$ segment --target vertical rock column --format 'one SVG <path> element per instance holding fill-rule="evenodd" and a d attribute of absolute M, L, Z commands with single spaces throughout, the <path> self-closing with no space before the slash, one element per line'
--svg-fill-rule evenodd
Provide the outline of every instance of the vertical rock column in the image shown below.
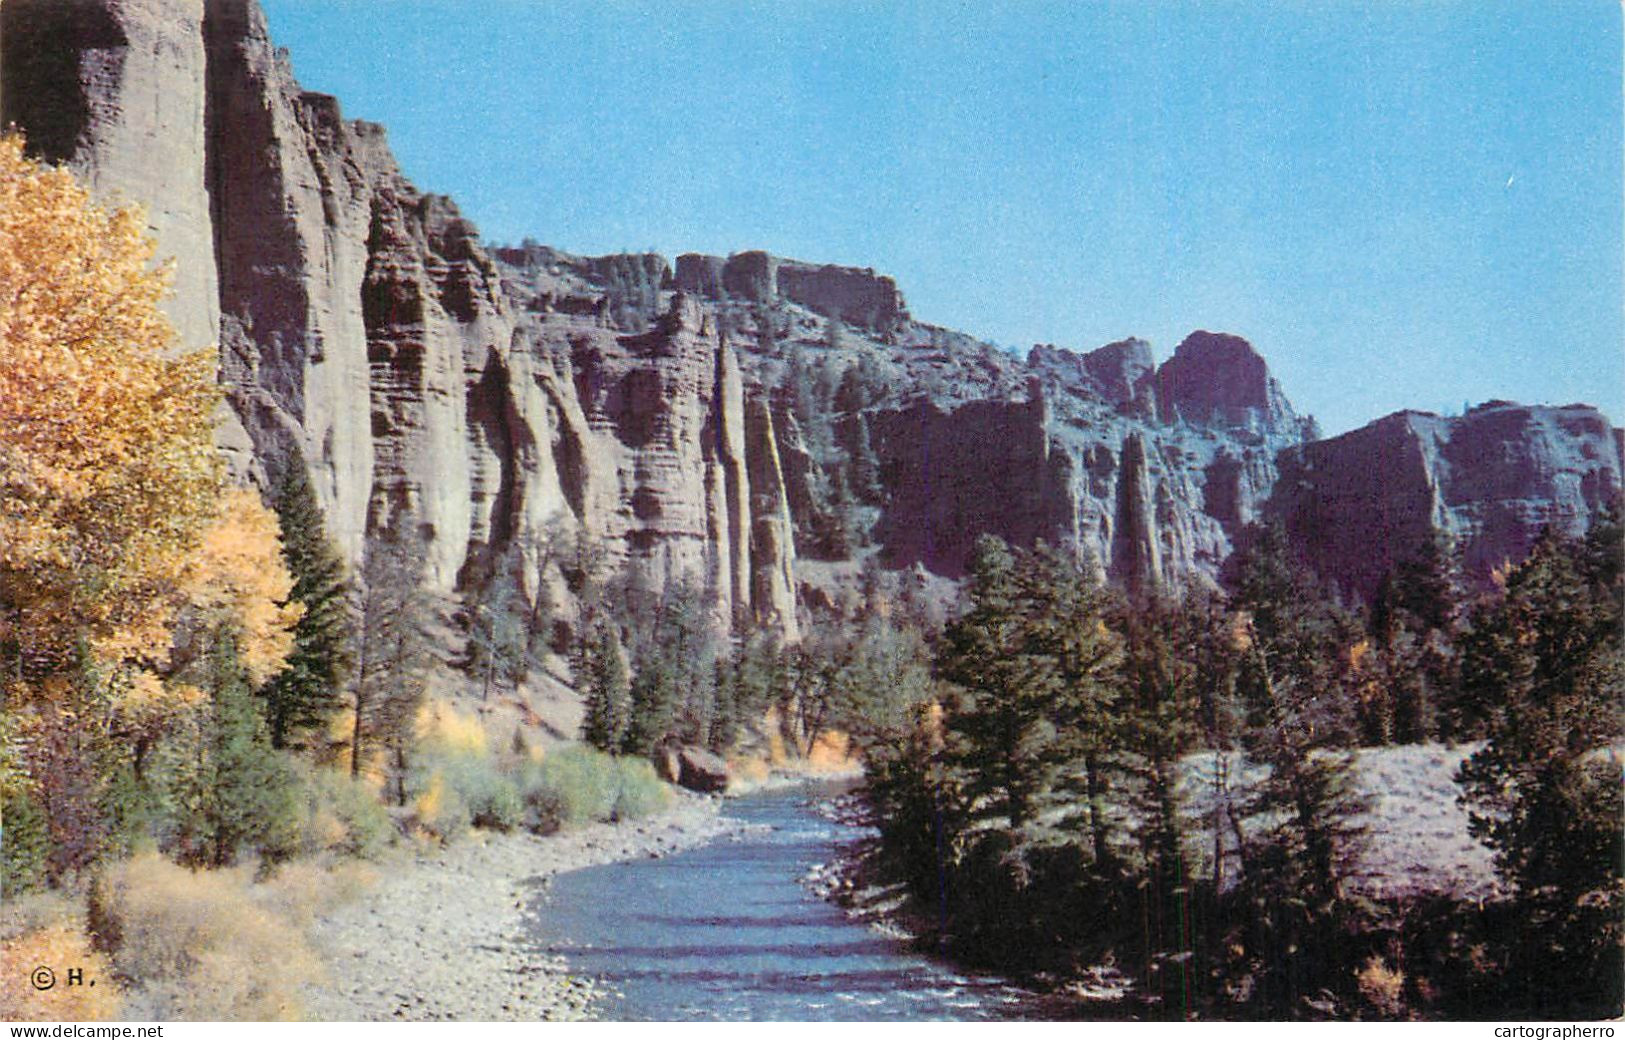
<path fill-rule="evenodd" d="M 1149 474 L 1144 442 L 1140 434 L 1132 432 L 1123 440 L 1117 486 L 1117 504 L 1111 558 L 1111 576 L 1131 591 L 1143 589 L 1155 583 L 1161 571 L 1157 540 L 1154 526 Z"/>
<path fill-rule="evenodd" d="M 749 622 L 751 598 L 750 490 L 746 466 L 746 422 L 743 387 L 737 359 L 731 347 L 723 343 L 718 346 L 716 400 L 720 413 L 718 454 L 723 480 L 723 512 L 726 519 L 726 548 L 729 558 L 729 593 L 734 625 Z"/>
<path fill-rule="evenodd" d="M 770 408 L 762 396 L 755 395 L 745 401 L 746 437 L 751 525 L 750 536 L 754 564 L 750 599 L 756 622 L 777 628 L 787 644 L 800 641 L 795 596 L 793 525 L 785 482 Z"/>

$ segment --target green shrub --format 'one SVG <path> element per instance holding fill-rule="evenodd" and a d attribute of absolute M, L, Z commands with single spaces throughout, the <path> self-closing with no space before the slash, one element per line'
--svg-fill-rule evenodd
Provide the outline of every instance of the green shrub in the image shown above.
<path fill-rule="evenodd" d="M 526 805 L 515 779 L 482 749 L 441 747 L 420 755 L 414 769 L 410 787 L 420 824 L 445 840 L 454 837 L 470 825 L 504 831 L 527 824 Z"/>
<path fill-rule="evenodd" d="M 301 778 L 301 794 L 303 802 L 303 825 L 300 843 L 302 851 L 308 854 L 330 850 L 362 858 L 376 858 L 395 836 L 394 826 L 387 812 L 370 789 L 365 784 L 333 770 L 316 768 L 306 771 Z"/>
<path fill-rule="evenodd" d="M 507 777 L 498 775 L 493 777 L 467 798 L 472 821 L 475 826 L 506 832 L 525 823 L 525 806 L 516 785 Z"/>
<path fill-rule="evenodd" d="M 619 758 L 614 762 L 620 779 L 614 813 L 616 820 L 635 819 L 650 815 L 667 807 L 670 802 L 671 790 L 656 774 L 652 765 L 646 758 Z"/>
<path fill-rule="evenodd" d="M 583 746 L 569 746 L 549 753 L 536 769 L 530 790 L 534 791 L 538 788 L 551 793 L 551 799 L 558 807 L 557 825 L 572 826 L 610 819 L 614 809 L 617 791 L 612 757 Z"/>
<path fill-rule="evenodd" d="M 6 796 L 0 804 L 0 898 L 8 899 L 41 886 L 45 882 L 50 850 L 49 826 L 46 816 L 26 792 Z"/>
<path fill-rule="evenodd" d="M 416 822 L 423 828 L 443 841 L 450 841 L 460 836 L 471 824 L 471 814 L 465 801 L 440 769 L 424 767 L 420 764 L 414 770 L 409 788 Z"/>
<path fill-rule="evenodd" d="M 571 745 L 550 751 L 539 761 L 509 758 L 499 763 L 481 748 L 436 748 L 419 755 L 410 785 L 419 824 L 446 840 L 470 825 L 504 831 L 522 826 L 544 834 L 566 827 L 645 816 L 666 806 L 670 790 L 659 780 L 647 759 L 614 757 L 584 745 Z"/>
<path fill-rule="evenodd" d="M 545 832 L 561 827 L 645 816 L 667 805 L 670 790 L 659 780 L 649 762 L 641 758 L 622 758 L 608 755 L 584 745 L 572 745 L 549 752 L 541 762 L 526 766 L 520 781 L 532 826 Z"/>

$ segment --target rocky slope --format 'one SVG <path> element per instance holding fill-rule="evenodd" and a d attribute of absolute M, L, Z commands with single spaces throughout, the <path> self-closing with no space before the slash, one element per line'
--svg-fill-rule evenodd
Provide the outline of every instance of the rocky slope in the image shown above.
<path fill-rule="evenodd" d="M 703 591 L 720 626 L 766 626 L 798 635 L 798 558 L 877 556 L 883 564 L 959 576 L 978 533 L 1066 545 L 1125 585 L 1214 577 L 1246 524 L 1280 516 L 1311 559 L 1347 587 L 1364 590 L 1427 529 L 1444 529 L 1461 540 L 1475 568 L 1518 556 L 1545 522 L 1578 528 L 1620 492 L 1620 438 L 1594 410 L 1487 406 L 1457 420 L 1406 413 L 1316 444 L 1259 355 L 1238 336 L 1195 332 L 1159 367 L 1146 343 L 1131 339 L 1084 354 L 1041 345 L 1021 360 L 969 336 L 915 321 L 893 279 L 863 269 L 804 263 L 765 254 L 580 257 L 538 245 L 489 250 L 449 199 L 420 192 L 400 172 L 380 126 L 344 119 L 336 99 L 302 91 L 254 0 L 7 0 L 0 8 L 0 120 L 25 129 L 33 152 L 71 164 L 99 189 L 147 204 L 161 251 L 179 258 L 173 316 L 187 344 L 219 343 L 230 405 L 219 435 L 239 475 L 262 480 L 297 457 L 309 467 L 334 535 L 353 561 L 380 538 L 410 543 L 429 589 L 451 595 L 477 584 L 497 566 L 516 566 L 523 594 L 569 601 L 557 547 L 579 532 L 654 593 L 681 581 Z"/>

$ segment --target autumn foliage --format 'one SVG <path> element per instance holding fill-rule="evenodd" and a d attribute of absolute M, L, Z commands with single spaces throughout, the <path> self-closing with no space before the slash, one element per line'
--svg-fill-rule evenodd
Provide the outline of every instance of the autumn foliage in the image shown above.
<path fill-rule="evenodd" d="M 212 440 L 212 415 L 219 399 L 212 351 L 179 352 L 173 327 L 157 305 L 169 286 L 169 270 L 152 264 L 154 250 L 140 210 L 98 207 L 68 173 L 28 161 L 18 138 L 0 139 L 0 593 L 6 607 L 0 637 L 10 645 L 8 683 L 41 678 L 65 667 L 86 646 L 103 660 L 153 659 L 165 652 L 177 593 L 200 535 L 215 516 L 222 471 Z"/>
<path fill-rule="evenodd" d="M 251 758 L 251 719 L 237 744 L 196 734 L 217 735 L 222 649 L 230 659 L 229 670 L 251 689 L 283 669 L 302 609 L 293 598 L 276 518 L 253 490 L 228 488 L 213 440 L 213 417 L 220 400 L 212 351 L 184 352 L 160 306 L 171 279 L 167 265 L 157 265 L 141 211 L 100 206 L 67 172 L 30 161 L 17 137 L 0 138 L 0 689 L 5 709 L 0 727 L 0 796 L 9 825 L 1 880 L 6 891 L 75 877 L 147 832 L 163 840 L 174 825 L 153 823 L 173 798 L 179 761 L 203 768 L 226 751 Z"/>

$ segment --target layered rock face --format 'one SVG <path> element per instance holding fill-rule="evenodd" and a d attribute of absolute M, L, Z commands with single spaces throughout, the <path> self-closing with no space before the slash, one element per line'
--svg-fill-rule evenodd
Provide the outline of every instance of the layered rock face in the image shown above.
<path fill-rule="evenodd" d="M 893 279 L 868 269 L 812 264 L 775 257 L 760 251 L 747 251 L 724 258 L 688 253 L 678 257 L 674 283 L 676 289 L 719 300 L 731 296 L 762 305 L 786 301 L 856 328 L 884 335 L 909 319 L 904 300 Z"/>
<path fill-rule="evenodd" d="M 554 274 L 552 292 L 506 291 L 495 262 L 450 200 L 421 193 L 400 174 L 380 126 L 343 119 L 336 99 L 302 91 L 253 0 L 7 0 L 0 26 L 3 119 L 26 129 L 34 153 L 71 165 L 100 191 L 147 204 L 162 253 L 178 257 L 175 323 L 189 346 L 218 341 L 231 410 L 221 435 L 239 475 L 265 482 L 298 458 L 308 468 L 333 534 L 355 565 L 370 538 L 407 542 L 430 590 L 449 594 L 481 579 L 495 558 L 518 556 L 525 592 L 536 594 L 558 531 L 583 532 L 656 589 L 679 578 L 709 593 L 722 620 L 773 625 L 794 638 L 793 555 L 778 472 L 773 426 L 765 410 L 750 424 L 737 360 L 696 308 L 658 296 L 664 259 L 590 258 Z M 670 315 L 647 334 L 633 336 L 667 303 Z"/>
<path fill-rule="evenodd" d="M 179 258 L 173 314 L 187 344 L 219 343 L 231 410 L 220 435 L 239 475 L 264 482 L 297 459 L 309 469 L 334 535 L 354 564 L 380 539 L 409 544 L 429 589 L 446 595 L 476 588 L 498 567 L 515 568 L 524 594 L 567 598 L 558 557 L 562 537 L 585 540 L 655 595 L 688 585 L 710 605 L 718 626 L 798 635 L 798 562 L 827 548 L 805 544 L 810 515 L 837 501 L 862 529 L 835 565 L 852 568 L 873 551 L 883 564 L 961 576 L 978 534 L 1065 546 L 1102 574 L 1128 586 L 1213 579 L 1247 524 L 1276 515 L 1329 576 L 1362 592 L 1427 530 L 1450 531 L 1479 570 L 1521 554 L 1544 522 L 1576 529 L 1621 492 L 1619 437 L 1594 410 L 1487 406 L 1455 421 L 1404 413 L 1334 440 L 1312 443 L 1262 358 L 1240 337 L 1197 331 L 1158 367 L 1146 342 L 1128 339 L 1085 354 L 1039 346 L 1024 361 L 964 334 L 914 321 L 893 279 L 867 269 L 803 263 L 765 254 L 581 257 L 534 243 L 489 251 L 449 199 L 422 193 L 401 174 L 380 126 L 343 119 L 337 100 L 301 90 L 254 0 L 6 0 L 0 7 L 0 120 L 23 126 L 36 153 L 71 164 L 97 187 L 149 205 L 161 252 Z"/>
<path fill-rule="evenodd" d="M 1549 526 L 1566 535 L 1582 535 L 1601 512 L 1620 502 L 1622 462 L 1618 432 L 1591 406 L 1539 407 L 1492 401 L 1453 419 L 1416 411 L 1393 414 L 1348 434 L 1293 449 L 1280 456 L 1281 479 L 1267 512 L 1279 518 L 1321 573 L 1357 595 L 1370 595 L 1393 565 L 1440 531 L 1460 548 L 1463 567 L 1470 576 L 1485 580 L 1495 568 L 1523 559 L 1542 530 Z"/>
<path fill-rule="evenodd" d="M 200 30 L 204 0 L 8 0 L 0 6 L 0 128 L 13 123 L 26 131 L 29 152 L 71 165 L 95 193 L 109 200 L 141 203 L 166 254 L 187 258 L 175 269 L 175 294 L 167 309 L 184 342 L 195 347 L 214 342 L 218 316 L 210 211 L 204 187 L 205 107 L 205 54 Z"/>

